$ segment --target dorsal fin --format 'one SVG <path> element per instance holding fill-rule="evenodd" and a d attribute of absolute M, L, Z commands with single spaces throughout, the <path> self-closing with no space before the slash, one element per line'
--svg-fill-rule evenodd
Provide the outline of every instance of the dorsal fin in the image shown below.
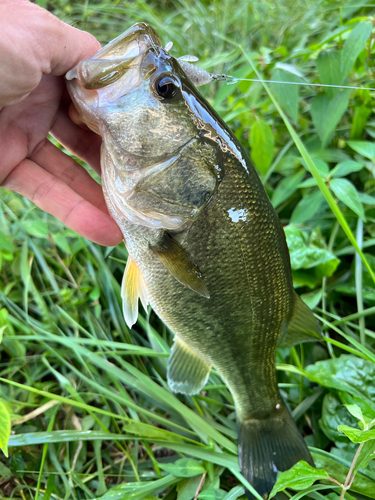
<path fill-rule="evenodd" d="M 206 383 L 210 374 L 211 366 L 199 356 L 192 351 L 186 343 L 182 341 L 179 337 L 175 336 L 174 341 L 168 363 L 168 371 L 167 375 L 169 387 L 176 393 L 181 393 L 191 395 L 199 393 Z"/>
<path fill-rule="evenodd" d="M 176 280 L 193 291 L 209 299 L 209 294 L 203 279 L 202 274 L 196 265 L 192 261 L 186 252 L 172 236 L 165 232 L 160 244 L 153 246 L 150 245 L 151 250 L 155 253 L 161 262 Z"/>
<path fill-rule="evenodd" d="M 147 310 L 148 299 L 143 276 L 140 270 L 132 258 L 129 255 L 126 265 L 122 282 L 121 293 L 124 318 L 129 328 L 133 326 L 137 320 L 138 314 L 138 300 L 140 297 L 143 307 Z"/>
<path fill-rule="evenodd" d="M 301 299 L 296 293 L 295 295 L 295 301 L 293 313 L 286 330 L 286 335 L 281 340 L 279 347 L 291 347 L 299 343 L 315 341 L 322 338 L 322 334 L 320 325 L 310 309 Z"/>

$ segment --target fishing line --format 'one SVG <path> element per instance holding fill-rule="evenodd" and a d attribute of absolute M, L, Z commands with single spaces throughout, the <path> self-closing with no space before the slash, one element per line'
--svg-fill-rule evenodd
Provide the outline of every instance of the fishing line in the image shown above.
<path fill-rule="evenodd" d="M 207 80 L 200 82 L 199 85 L 214 81 L 226 81 L 227 85 L 235 84 L 241 81 L 265 83 L 295 85 L 302 85 L 314 87 L 322 87 L 357 90 L 364 90 L 375 91 L 375 88 L 359 86 L 349 86 L 317 83 L 301 82 L 280 81 L 274 80 L 252 79 L 238 78 L 230 75 L 210 73 L 202 69 L 199 68 L 200 76 L 204 74 L 207 78 Z M 179 63 L 188 63 L 189 67 L 191 63 L 200 60 L 196 57 L 191 55 L 186 55 L 178 58 Z M 173 48 L 173 42 L 168 42 L 164 49 L 168 52 Z M 241 46 L 240 49 L 245 53 Z M 190 75 L 193 76 L 194 72 Z"/>
<path fill-rule="evenodd" d="M 213 74 L 211 79 L 214 81 L 226 81 L 228 85 L 235 84 L 242 81 L 277 84 L 298 85 L 303 85 L 315 87 L 324 87 L 345 89 L 366 90 L 375 91 L 375 88 L 365 87 L 349 86 L 335 85 L 318 83 L 300 82 L 277 81 L 273 80 L 253 79 L 247 79 L 234 77 L 230 75 L 220 74 L 217 75 Z"/>

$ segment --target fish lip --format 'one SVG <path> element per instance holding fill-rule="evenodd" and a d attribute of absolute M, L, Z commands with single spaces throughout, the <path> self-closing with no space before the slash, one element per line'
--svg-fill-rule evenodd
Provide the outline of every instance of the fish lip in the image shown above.
<path fill-rule="evenodd" d="M 68 71 L 65 75 L 65 79 L 69 81 L 73 80 L 78 78 L 77 70 L 77 66 L 75 66 L 75 67 Z"/>
<path fill-rule="evenodd" d="M 70 69 L 65 75 L 66 80 L 71 81 L 77 79 L 82 87 L 89 90 L 96 88 L 91 85 L 95 78 L 100 79 L 100 73 L 106 65 L 110 67 L 115 66 L 117 60 L 117 66 L 127 62 L 130 63 L 138 58 L 141 60 L 143 55 L 151 48 L 161 47 L 161 41 L 159 36 L 155 30 L 149 25 L 145 23 L 136 23 L 123 33 L 107 44 L 91 57 L 80 61 L 75 67 Z M 102 86 L 106 86 L 105 82 Z"/>

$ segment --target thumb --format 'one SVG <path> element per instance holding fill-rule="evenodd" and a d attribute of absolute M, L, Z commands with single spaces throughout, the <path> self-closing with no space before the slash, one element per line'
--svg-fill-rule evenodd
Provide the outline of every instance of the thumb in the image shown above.
<path fill-rule="evenodd" d="M 57 76 L 63 75 L 82 60 L 90 57 L 100 50 L 101 46 L 94 36 L 88 33 L 61 21 L 56 17 L 38 6 L 38 10 L 42 20 L 42 27 L 38 34 L 36 49 L 42 57 L 41 62 L 41 69 L 44 74 L 51 74 Z"/>
<path fill-rule="evenodd" d="M 91 57 L 101 48 L 100 43 L 89 33 L 79 30 L 61 21 L 46 10 L 26 0 L 0 0 L 0 67 L 2 77 L 0 83 L 0 107 L 13 104 L 23 99 L 39 85 L 43 74 L 51 74 L 57 76 L 63 75 L 81 60 Z"/>

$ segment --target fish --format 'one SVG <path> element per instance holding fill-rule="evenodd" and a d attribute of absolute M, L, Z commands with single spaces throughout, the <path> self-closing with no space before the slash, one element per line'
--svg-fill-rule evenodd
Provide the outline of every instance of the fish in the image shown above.
<path fill-rule="evenodd" d="M 102 137 L 101 162 L 103 191 L 109 212 L 120 228 L 129 254 L 121 287 L 125 320 L 130 328 L 137 321 L 139 302 L 146 308 L 150 304 L 155 312 L 175 335 L 167 370 L 168 384 L 173 392 L 190 395 L 199 393 L 205 386 L 212 367 L 220 375 L 232 394 L 236 409 L 239 461 L 242 474 L 263 498 L 267 498 L 280 471 L 285 471 L 302 459 L 313 466 L 312 457 L 278 390 L 275 360 L 276 348 L 318 339 L 321 334 L 320 326 L 311 311 L 294 291 L 289 254 L 283 228 L 258 175 L 246 152 L 230 129 L 197 90 L 197 86 L 212 80 L 213 76 L 190 63 L 196 59 L 188 56 L 179 60 L 171 56 L 152 27 L 144 23 L 137 23 L 107 45 L 91 58 L 81 62 L 66 74 L 68 91 L 81 121 Z"/>

